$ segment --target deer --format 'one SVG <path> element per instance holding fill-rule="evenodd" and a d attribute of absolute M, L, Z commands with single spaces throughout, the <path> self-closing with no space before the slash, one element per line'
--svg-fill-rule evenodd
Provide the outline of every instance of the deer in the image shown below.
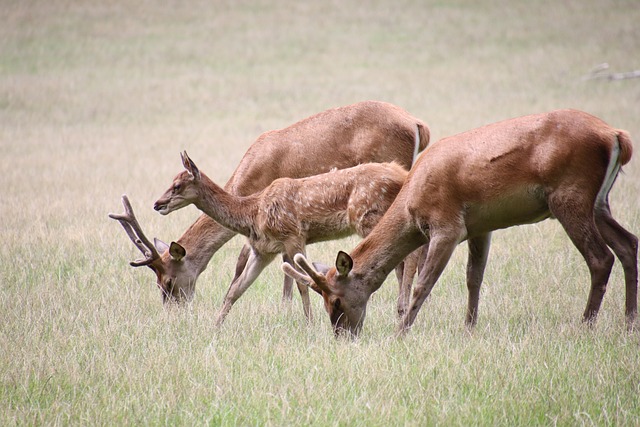
<path fill-rule="evenodd" d="M 613 128 L 597 117 L 577 110 L 559 110 L 502 121 L 442 139 L 428 147 L 417 160 L 395 201 L 373 230 L 349 254 L 340 250 L 333 266 L 326 273 L 318 271 L 301 252 L 293 258 L 302 273 L 282 265 L 284 272 L 307 284 L 322 295 L 335 335 L 357 337 L 362 328 L 369 298 L 383 283 L 389 273 L 408 253 L 425 244 L 426 256 L 413 289 L 410 302 L 398 325 L 397 336 L 404 336 L 412 326 L 420 309 L 448 262 L 456 246 L 465 240 L 468 245 L 466 280 L 468 295 L 465 323 L 471 330 L 477 321 L 479 298 L 493 231 L 523 224 L 535 223 L 549 218 L 557 219 L 586 262 L 590 275 L 590 292 L 582 318 L 584 323 L 594 323 L 603 299 L 614 259 L 609 247 L 621 262 L 625 278 L 625 311 L 627 328 L 632 329 L 637 316 L 638 238 L 624 228 L 613 218 L 609 204 L 609 193 L 622 167 L 632 158 L 632 144 L 628 132 Z"/>
<path fill-rule="evenodd" d="M 244 293 L 276 256 L 282 254 L 284 261 L 292 266 L 294 254 L 304 253 L 307 244 L 345 237 L 356 233 L 362 237 L 367 236 L 398 194 L 409 171 L 396 163 L 369 163 L 300 179 L 286 178 L 276 179 L 262 191 L 246 196 L 233 195 L 216 184 L 201 171 L 185 151 L 180 156 L 185 169 L 174 178 L 170 188 L 154 203 L 154 209 L 164 216 L 192 204 L 220 224 L 237 233 L 247 237 L 250 248 L 250 255 L 242 272 L 232 281 L 216 320 L 216 326 L 222 325 L 232 306 Z M 307 284 L 302 282 L 299 286 L 306 318 L 311 320 L 311 310 Z"/>
<path fill-rule="evenodd" d="M 301 178 L 371 162 L 379 163 L 395 161 L 409 171 L 414 157 L 416 133 L 419 141 L 418 150 L 422 151 L 429 143 L 430 131 L 426 124 L 396 105 L 379 101 L 364 101 L 349 105 L 330 109 L 306 118 L 282 129 L 268 131 L 260 135 L 248 149 L 224 187 L 229 193 L 245 196 L 262 190 L 274 180 L 282 177 Z M 132 209 L 127 210 L 125 205 L 125 214 L 109 214 L 110 218 L 118 220 L 136 246 L 143 253 L 143 258 L 129 263 L 134 267 L 147 266 L 155 273 L 157 285 L 161 292 L 163 303 L 191 301 L 194 295 L 196 282 L 216 252 L 237 234 L 222 226 L 206 214 L 202 214 L 177 240 L 168 244 L 158 239 L 149 240 L 144 234 Z M 234 280 L 244 269 L 251 250 L 246 244 L 242 249 L 237 261 Z M 282 298 L 289 301 L 292 297 L 292 280 L 285 276 Z"/>

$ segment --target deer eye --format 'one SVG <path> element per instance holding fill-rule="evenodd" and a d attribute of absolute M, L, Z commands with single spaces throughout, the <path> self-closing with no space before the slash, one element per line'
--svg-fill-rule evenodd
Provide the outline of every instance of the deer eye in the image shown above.
<path fill-rule="evenodd" d="M 176 193 L 180 191 L 181 187 L 181 185 L 179 184 L 175 184 L 173 187 L 173 192 Z"/>

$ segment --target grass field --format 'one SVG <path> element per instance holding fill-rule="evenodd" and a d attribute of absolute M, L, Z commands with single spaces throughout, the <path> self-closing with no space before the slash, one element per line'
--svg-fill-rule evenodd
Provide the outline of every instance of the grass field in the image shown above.
<path fill-rule="evenodd" d="M 120 194 L 128 194 L 147 235 L 175 241 L 200 213 L 193 207 L 162 218 L 151 206 L 181 168 L 178 153 L 185 148 L 205 173 L 223 184 L 253 140 L 263 131 L 283 127 L 317 111 L 366 99 L 378 99 L 396 103 L 430 124 L 433 140 L 505 118 L 565 107 L 583 109 L 628 132 L 640 143 L 640 79 L 617 81 L 583 79 L 595 66 L 606 61 L 614 72 L 640 69 L 640 8 L 635 0 L 535 1 L 354 1 L 336 2 L 206 1 L 172 2 L 41 0 L 0 0 L 0 165 L 2 189 L 0 217 L 0 424 L 8 425 L 486 425 L 640 425 L 640 333 L 625 331 L 623 269 L 616 263 L 597 325 L 590 330 L 579 322 L 588 294 L 588 269 L 556 221 L 496 232 L 482 292 L 478 328 L 471 334 L 464 329 L 466 246 L 460 246 L 406 339 L 394 338 L 396 286 L 392 279 L 373 296 L 362 336 L 356 341 L 335 340 L 318 297 L 313 299 L 315 320 L 307 327 L 299 301 L 280 305 L 281 273 L 272 265 L 236 305 L 220 331 L 212 324 L 227 288 L 242 239 L 234 239 L 217 254 L 199 280 L 194 302 L 186 308 L 163 308 L 152 271 L 127 265 L 139 254 L 108 212 L 120 212 Z M 632 232 L 640 234 L 640 145 L 610 195 L 615 217 Z M 356 238 L 309 247 L 310 258 L 331 263 L 337 250 L 353 248 Z"/>

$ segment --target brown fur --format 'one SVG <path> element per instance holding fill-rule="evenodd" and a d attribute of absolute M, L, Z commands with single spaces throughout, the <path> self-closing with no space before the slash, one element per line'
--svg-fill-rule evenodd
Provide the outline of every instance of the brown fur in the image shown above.
<path fill-rule="evenodd" d="M 516 225 L 537 222 L 549 217 L 557 218 L 585 259 L 591 274 L 591 291 L 583 319 L 593 322 L 600 307 L 613 261 L 609 246 L 624 266 L 626 291 L 626 316 L 630 326 L 634 323 L 637 311 L 637 237 L 627 231 L 614 220 L 609 209 L 606 182 L 612 183 L 620 166 L 630 160 L 632 149 L 628 133 L 610 127 L 600 119 L 580 111 L 561 110 L 503 121 L 441 140 L 429 147 L 418 160 L 396 200 L 377 226 L 349 255 L 340 252 L 336 265 L 353 265 L 352 269 L 333 268 L 325 275 L 314 273 L 303 257 L 298 257 L 302 267 L 323 291 L 334 330 L 345 330 L 357 335 L 362 324 L 370 295 L 378 289 L 393 266 L 418 246 L 428 244 L 426 259 L 413 292 L 409 309 L 401 319 L 399 330 L 403 332 L 410 328 L 421 306 L 433 287 L 457 244 L 467 239 L 469 247 L 467 278 L 469 297 L 466 321 L 470 327 L 477 322 L 479 293 L 489 248 L 491 231 Z M 621 148 L 618 160 L 612 157 L 616 143 Z"/>

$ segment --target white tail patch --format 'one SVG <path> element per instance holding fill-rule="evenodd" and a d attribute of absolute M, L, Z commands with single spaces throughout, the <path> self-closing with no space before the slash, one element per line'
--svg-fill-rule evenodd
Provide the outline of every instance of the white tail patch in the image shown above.
<path fill-rule="evenodd" d="M 617 137 L 612 150 L 607 169 L 606 174 L 601 187 L 596 197 L 595 206 L 596 209 L 606 207 L 608 195 L 613 185 L 620 170 L 621 166 L 619 158 L 620 156 L 620 143 Z"/>
<path fill-rule="evenodd" d="M 412 166 L 414 165 L 418 156 L 420 152 L 420 127 L 418 123 L 416 123 L 415 128 L 415 143 L 413 156 L 412 161 Z"/>

